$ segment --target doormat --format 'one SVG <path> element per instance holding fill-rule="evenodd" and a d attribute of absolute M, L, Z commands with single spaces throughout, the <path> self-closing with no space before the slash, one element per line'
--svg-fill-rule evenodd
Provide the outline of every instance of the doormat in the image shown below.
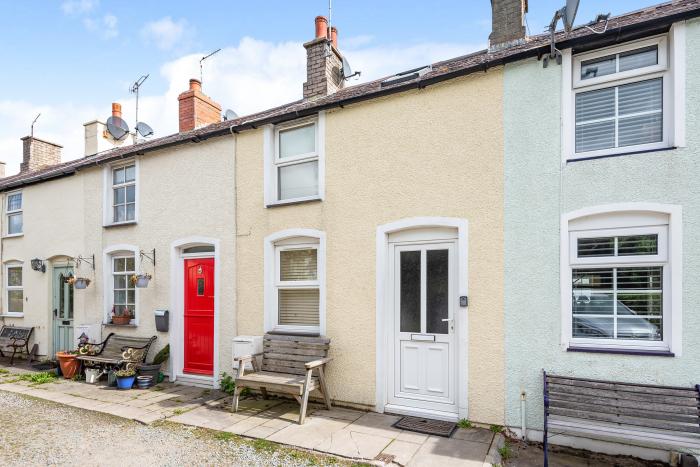
<path fill-rule="evenodd" d="M 405 416 L 396 422 L 393 426 L 397 428 L 420 433 L 445 437 L 450 437 L 456 428 L 457 424 L 454 422 L 450 422 L 417 417 Z"/>

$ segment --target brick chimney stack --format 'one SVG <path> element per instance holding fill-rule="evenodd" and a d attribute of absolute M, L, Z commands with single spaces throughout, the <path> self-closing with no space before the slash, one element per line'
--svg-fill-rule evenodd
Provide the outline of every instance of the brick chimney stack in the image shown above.
<path fill-rule="evenodd" d="M 61 152 L 62 146 L 31 136 L 21 138 L 23 145 L 23 161 L 20 165 L 20 173 L 29 172 L 37 170 L 47 166 L 58 164 L 61 162 Z"/>
<path fill-rule="evenodd" d="M 221 121 L 221 106 L 202 92 L 201 87 L 201 82 L 196 79 L 190 79 L 189 84 L 189 90 L 182 93 L 178 96 L 179 106 L 179 132 L 184 132 L 188 131 Z"/>
<path fill-rule="evenodd" d="M 342 76 L 342 57 L 338 49 L 338 33 L 336 28 L 332 26 L 329 39 L 328 20 L 323 16 L 316 16 L 315 21 L 315 38 L 311 41 L 303 44 L 307 51 L 307 80 L 303 86 L 303 99 L 310 99 L 322 97 L 332 94 L 344 86 L 344 80 Z"/>
<path fill-rule="evenodd" d="M 492 10 L 492 31 L 489 37 L 489 51 L 491 52 L 499 50 L 524 43 L 526 38 L 525 15 L 528 10 L 528 0 L 491 0 Z"/>

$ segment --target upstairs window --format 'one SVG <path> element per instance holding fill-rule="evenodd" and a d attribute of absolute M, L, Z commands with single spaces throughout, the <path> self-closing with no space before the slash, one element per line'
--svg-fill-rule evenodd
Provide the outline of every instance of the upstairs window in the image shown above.
<path fill-rule="evenodd" d="M 267 127 L 266 132 L 265 157 L 266 163 L 265 182 L 266 190 L 265 194 L 266 206 L 321 199 L 323 195 L 323 158 L 324 148 L 323 137 L 325 117 L 322 111 L 317 118 L 302 120 L 280 125 Z"/>
<path fill-rule="evenodd" d="M 7 214 L 7 235 L 18 235 L 23 233 L 23 203 L 22 192 L 15 192 L 7 195 L 6 216 Z"/>
<path fill-rule="evenodd" d="M 132 164 L 112 169 L 112 223 L 117 223 L 132 222 L 136 220 L 136 168 L 135 164 Z"/>
<path fill-rule="evenodd" d="M 619 153 L 659 149 L 669 146 L 671 115 L 668 104 L 672 97 L 672 79 L 669 72 L 668 59 L 668 42 L 665 36 L 598 51 L 573 56 L 573 85 L 574 125 L 573 146 L 575 157 L 592 157 Z"/>

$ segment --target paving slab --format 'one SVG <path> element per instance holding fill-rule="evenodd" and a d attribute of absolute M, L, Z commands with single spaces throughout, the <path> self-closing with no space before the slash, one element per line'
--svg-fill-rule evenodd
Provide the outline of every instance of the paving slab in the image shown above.
<path fill-rule="evenodd" d="M 318 418 L 308 418 L 303 425 L 292 424 L 269 437 L 267 439 L 271 441 L 309 449 L 313 449 L 331 437 L 334 433 L 343 429 L 348 425 L 347 421 L 338 420 L 318 417 Z"/>
<path fill-rule="evenodd" d="M 425 434 L 414 432 L 404 430 L 395 438 L 399 441 L 403 441 L 412 443 L 417 444 L 421 444 L 425 442 L 430 436 Z"/>
<path fill-rule="evenodd" d="M 383 449 L 382 453 L 394 456 L 394 463 L 404 466 L 407 465 L 420 448 L 422 444 L 403 441 L 396 439 Z"/>
<path fill-rule="evenodd" d="M 365 433 L 366 434 L 391 438 L 396 438 L 403 430 L 391 426 L 402 417 L 397 416 L 368 412 L 363 415 L 352 423 L 351 430 L 355 432 Z"/>
<path fill-rule="evenodd" d="M 333 408 L 331 409 L 322 409 L 311 411 L 307 411 L 313 416 L 318 416 L 328 418 L 332 418 L 354 422 L 365 414 L 366 412 L 355 410 L 340 408 Z"/>
<path fill-rule="evenodd" d="M 430 436 L 420 447 L 418 451 L 415 455 L 407 464 L 408 466 L 425 467 L 456 467 L 477 466 L 482 467 L 489 448 L 489 444 L 455 439 Z"/>
<path fill-rule="evenodd" d="M 318 444 L 312 447 L 316 450 L 355 459 L 372 459 L 375 457 L 393 441 L 393 439 L 385 437 L 356 432 L 348 428 L 344 428 L 331 434 Z"/>
<path fill-rule="evenodd" d="M 493 440 L 495 434 L 488 429 L 480 428 L 460 429 L 455 431 L 451 437 L 453 439 L 457 439 L 461 440 L 478 442 L 490 444 Z"/>

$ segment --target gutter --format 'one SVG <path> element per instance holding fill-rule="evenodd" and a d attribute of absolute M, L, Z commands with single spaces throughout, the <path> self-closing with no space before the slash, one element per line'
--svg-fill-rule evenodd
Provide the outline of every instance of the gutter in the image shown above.
<path fill-rule="evenodd" d="M 270 124 L 275 124 L 317 114 L 318 112 L 337 108 L 415 89 L 420 89 L 449 80 L 479 72 L 485 72 L 492 68 L 533 57 L 541 57 L 551 49 L 548 42 L 538 46 L 516 53 L 436 76 L 418 80 L 324 104 L 287 112 L 283 114 L 256 120 L 238 125 L 233 125 L 204 133 L 175 139 L 169 142 L 146 148 L 140 148 L 95 161 L 95 166 L 121 159 L 160 150 L 190 142 L 198 143 L 214 137 L 224 136 Z M 647 21 L 610 29 L 603 34 L 598 35 L 591 33 L 557 42 L 558 48 L 565 49 L 585 44 L 599 46 L 612 44 L 655 33 L 677 22 L 698 17 L 700 16 L 700 7 L 652 19 Z M 84 167 L 89 167 L 94 164 L 86 164 L 67 171 L 41 176 L 34 180 L 23 180 L 3 186 L 0 180 L 0 192 L 34 184 L 49 180 L 73 175 Z M 480 54 L 488 51 L 483 50 L 473 54 Z"/>

